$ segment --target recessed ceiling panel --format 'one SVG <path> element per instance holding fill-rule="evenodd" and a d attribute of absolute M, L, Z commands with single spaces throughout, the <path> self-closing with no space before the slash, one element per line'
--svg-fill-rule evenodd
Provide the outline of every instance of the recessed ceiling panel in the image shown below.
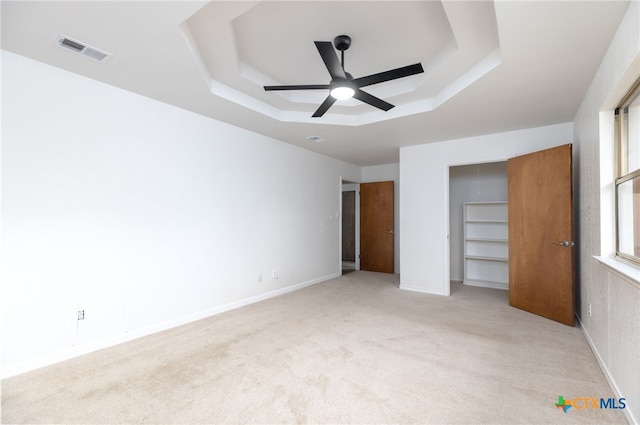
<path fill-rule="evenodd" d="M 499 49 L 495 13 L 492 2 L 462 2 L 414 1 L 364 1 L 342 2 L 312 1 L 297 2 L 283 1 L 258 2 L 212 2 L 201 9 L 183 25 L 210 86 L 212 93 L 279 120 L 344 125 L 361 125 L 432 110 L 488 72 L 500 63 Z M 356 100 L 338 101 L 323 118 L 312 118 L 311 114 L 329 93 L 322 90 L 311 90 L 264 92 L 263 85 L 329 84 L 331 79 L 313 41 L 331 41 L 340 34 L 350 35 L 352 46 L 344 52 L 344 69 L 356 78 L 417 63 L 424 67 L 424 73 L 366 87 L 365 91 L 395 105 L 391 112 L 384 112 Z"/>
<path fill-rule="evenodd" d="M 352 45 L 345 53 L 345 69 L 355 77 L 367 75 L 421 61 L 429 62 L 453 40 L 453 35 L 441 2 L 396 1 L 392 2 L 375 1 L 371 2 L 269 2 L 260 3 L 235 19 L 232 23 L 239 61 L 282 83 L 304 83 L 315 80 L 321 83 L 328 83 L 329 76 L 312 41 L 331 41 L 340 34 L 348 34 L 352 39 Z"/>

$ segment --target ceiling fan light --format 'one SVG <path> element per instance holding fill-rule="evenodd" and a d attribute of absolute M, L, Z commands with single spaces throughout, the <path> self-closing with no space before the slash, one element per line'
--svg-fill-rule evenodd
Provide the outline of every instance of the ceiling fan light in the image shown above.
<path fill-rule="evenodd" d="M 338 100 L 344 100 L 352 98 L 355 92 L 351 87 L 345 86 L 340 86 L 333 88 L 330 92 L 331 96 Z"/>

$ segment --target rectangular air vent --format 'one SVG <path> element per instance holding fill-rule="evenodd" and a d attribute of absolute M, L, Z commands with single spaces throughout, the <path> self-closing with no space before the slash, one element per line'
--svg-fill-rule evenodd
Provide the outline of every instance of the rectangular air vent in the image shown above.
<path fill-rule="evenodd" d="M 81 55 L 85 56 L 100 62 L 103 62 L 113 55 L 109 53 L 72 38 L 62 34 L 57 38 L 56 43 L 57 45 Z"/>

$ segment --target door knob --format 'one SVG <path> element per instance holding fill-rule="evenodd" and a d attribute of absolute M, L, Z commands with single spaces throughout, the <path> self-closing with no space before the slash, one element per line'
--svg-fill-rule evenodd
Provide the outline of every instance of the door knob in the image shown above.
<path fill-rule="evenodd" d="M 392 234 L 395 232 L 393 230 L 389 230 L 388 229 L 387 234 Z"/>
<path fill-rule="evenodd" d="M 554 244 L 565 247 L 572 247 L 575 245 L 573 241 L 564 240 L 562 241 L 557 241 L 553 242 Z"/>

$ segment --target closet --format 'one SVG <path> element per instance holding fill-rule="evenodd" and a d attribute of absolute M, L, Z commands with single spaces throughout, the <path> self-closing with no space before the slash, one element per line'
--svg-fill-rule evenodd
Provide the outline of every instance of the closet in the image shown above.
<path fill-rule="evenodd" d="M 508 183 L 506 162 L 497 162 L 449 167 L 449 212 L 450 276 L 452 281 L 471 285 L 502 289 L 508 289 L 508 222 L 507 211 Z"/>

